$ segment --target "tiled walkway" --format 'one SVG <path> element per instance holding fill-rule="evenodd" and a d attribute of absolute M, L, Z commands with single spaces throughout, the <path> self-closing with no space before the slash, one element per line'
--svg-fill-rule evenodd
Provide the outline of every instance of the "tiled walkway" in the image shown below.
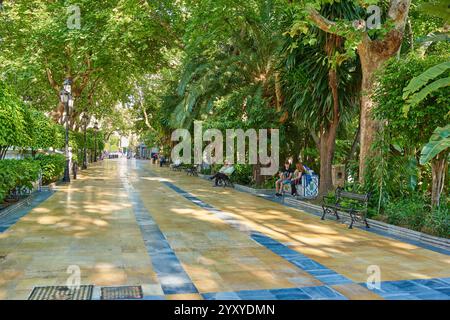
<path fill-rule="evenodd" d="M 210 182 L 153 165 L 146 161 L 117 160 L 99 163 L 88 170 L 86 174 L 69 186 L 60 187 L 52 196 L 28 212 L 19 212 L 16 219 L 8 219 L 7 228 L 0 229 L 0 299 L 26 299 L 34 286 L 65 285 L 69 275 L 67 270 L 69 266 L 78 266 L 81 271 L 81 284 L 104 286 L 141 285 L 146 299 L 427 299 L 450 299 L 450 256 L 362 230 L 349 230 L 344 226 L 332 221 L 322 221 L 317 217 L 289 207 L 230 189 L 212 188 Z M 375 265 L 381 269 L 381 289 L 370 290 L 365 286 L 368 277 L 367 268 Z"/>

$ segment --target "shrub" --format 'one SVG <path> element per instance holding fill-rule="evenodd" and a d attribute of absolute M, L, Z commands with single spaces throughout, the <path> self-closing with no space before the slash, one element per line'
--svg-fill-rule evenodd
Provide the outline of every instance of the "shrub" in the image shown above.
<path fill-rule="evenodd" d="M 387 204 L 386 208 L 382 217 L 386 222 L 411 229 L 442 237 L 450 238 L 449 211 L 448 207 L 444 206 L 432 209 L 429 204 L 429 200 L 422 196 L 418 195 L 413 195 L 406 198 L 400 198 Z"/>
<path fill-rule="evenodd" d="M 200 173 L 206 175 L 210 175 L 211 173 L 211 167 L 203 168 L 203 166 L 200 170 Z"/>
<path fill-rule="evenodd" d="M 42 178 L 43 184 L 47 184 L 56 181 L 63 174 L 65 166 L 66 161 L 64 155 L 58 154 L 52 154 L 48 155 L 40 154 L 35 157 L 41 168 L 42 172 Z"/>
<path fill-rule="evenodd" d="M 40 167 L 38 162 L 31 160 L 0 160 L 0 201 L 3 201 L 5 197 L 17 188 L 25 188 L 32 189 L 33 183 L 38 179 L 39 175 Z"/>
<path fill-rule="evenodd" d="M 448 207 L 442 206 L 443 207 L 433 209 L 426 217 L 425 222 L 423 229 L 424 232 L 432 234 L 438 236 L 443 237 L 450 238 L 450 212 Z"/>
<path fill-rule="evenodd" d="M 417 196 L 412 196 L 407 198 L 401 198 L 396 201 L 389 202 L 386 207 L 384 214 L 387 218 L 387 222 L 395 225 L 402 226 L 416 230 L 420 231 L 423 226 L 427 211 L 427 204 L 423 197 Z"/>
<path fill-rule="evenodd" d="M 252 167 L 251 165 L 241 164 L 235 164 L 235 171 L 232 176 L 233 183 L 234 182 L 239 184 L 248 185 L 251 183 L 252 177 Z"/>

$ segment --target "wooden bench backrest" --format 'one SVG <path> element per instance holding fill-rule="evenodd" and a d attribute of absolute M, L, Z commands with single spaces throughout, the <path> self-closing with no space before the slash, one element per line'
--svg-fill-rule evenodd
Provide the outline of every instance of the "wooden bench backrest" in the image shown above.
<path fill-rule="evenodd" d="M 349 199 L 363 202 L 367 203 L 369 199 L 369 194 L 360 194 L 346 191 L 341 188 L 337 188 L 336 193 L 336 197 L 339 201 L 340 198 L 345 198 Z"/>

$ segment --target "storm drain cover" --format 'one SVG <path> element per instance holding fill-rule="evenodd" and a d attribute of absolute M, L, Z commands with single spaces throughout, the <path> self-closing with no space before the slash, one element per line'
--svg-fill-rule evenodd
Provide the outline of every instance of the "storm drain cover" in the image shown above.
<path fill-rule="evenodd" d="M 143 294 L 142 287 L 140 286 L 121 286 L 117 287 L 102 287 L 101 290 L 101 299 L 104 300 L 111 300 L 132 299 L 141 299 L 143 298 Z"/>
<path fill-rule="evenodd" d="M 94 286 L 90 285 L 83 285 L 76 288 L 70 288 L 66 286 L 53 286 L 39 287 L 35 287 L 27 300 L 91 300 Z"/>

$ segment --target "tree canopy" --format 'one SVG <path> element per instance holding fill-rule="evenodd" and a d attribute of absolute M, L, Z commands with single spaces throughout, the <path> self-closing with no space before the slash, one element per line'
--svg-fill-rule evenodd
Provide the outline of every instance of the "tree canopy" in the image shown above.
<path fill-rule="evenodd" d="M 171 134 L 178 127 L 192 131 L 194 121 L 203 121 L 203 128 L 232 129 L 280 128 L 281 161 L 302 162 L 316 171 L 320 178 L 320 194 L 326 194 L 336 186 L 333 176 L 333 165 L 345 165 L 345 188 L 367 191 L 373 193 L 372 208 L 376 214 L 382 214 L 394 199 L 424 197 L 436 207 L 441 192 L 447 205 L 448 181 L 448 149 L 444 147 L 449 119 L 449 68 L 448 13 L 442 9 L 446 1 L 308 0 L 295 1 L 283 0 L 186 0 L 36 1 L 18 0 L 4 2 L 0 17 L 0 150 L 10 147 L 38 149 L 61 148 L 64 111 L 59 95 L 64 79 L 71 79 L 74 106 L 69 115 L 72 146 L 80 153 L 84 143 L 82 118 L 87 116 L 88 146 L 93 147 L 93 123 L 100 122 L 102 144 L 118 132 L 125 136 L 132 134 L 149 147 L 158 147 L 166 152 L 172 147 Z M 260 187 L 272 186 L 276 177 L 262 177 L 259 164 L 239 167 L 239 180 Z M 428 151 L 439 144 L 439 154 Z"/>

